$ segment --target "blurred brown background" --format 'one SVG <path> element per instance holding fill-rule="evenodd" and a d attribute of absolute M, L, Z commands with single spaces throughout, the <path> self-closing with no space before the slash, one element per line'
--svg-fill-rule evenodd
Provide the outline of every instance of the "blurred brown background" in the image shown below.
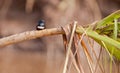
<path fill-rule="evenodd" d="M 77 20 L 80 26 L 81 25 L 86 25 L 102 18 L 119 9 L 120 7 L 120 0 L 0 0 L 0 36 L 1 38 L 4 37 L 14 34 L 27 31 L 34 30 L 36 29 L 36 27 L 38 20 L 43 19 L 44 19 L 46 23 L 46 27 L 49 28 L 58 27 L 63 26 L 70 23 L 75 20 Z M 54 36 L 44 37 L 32 40 L 19 43 L 18 44 L 10 45 L 0 49 L 0 73 L 61 73 L 63 68 L 65 55 L 63 43 L 62 38 L 63 37 L 59 35 Z M 74 68 L 72 71 L 71 69 L 71 73 L 75 72 Z M 88 73 L 87 70 L 86 73 Z"/>

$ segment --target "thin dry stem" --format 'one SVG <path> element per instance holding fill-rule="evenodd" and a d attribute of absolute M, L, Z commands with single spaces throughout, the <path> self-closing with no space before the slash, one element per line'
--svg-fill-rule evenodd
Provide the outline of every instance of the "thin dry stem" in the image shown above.
<path fill-rule="evenodd" d="M 93 73 L 92 63 L 93 63 L 92 57 L 90 55 L 85 44 L 83 40 L 82 39 L 81 44 L 82 46 L 87 59 L 91 73 Z"/>
<path fill-rule="evenodd" d="M 95 72 L 97 68 L 97 66 L 99 66 L 99 67 L 102 72 L 103 73 L 104 73 L 104 72 L 99 62 L 99 56 L 98 59 L 97 58 L 96 52 L 95 51 L 93 47 L 92 48 L 92 43 L 90 41 L 89 37 L 86 38 L 88 38 L 88 42 L 90 46 L 90 48 L 92 51 L 92 52 L 94 55 L 97 62 L 96 64 L 94 73 L 95 73 Z M 102 53 L 100 51 L 99 55 Z M 98 64 L 99 65 L 97 65 L 97 64 Z"/>
<path fill-rule="evenodd" d="M 66 73 L 67 69 L 67 67 L 69 56 L 72 43 L 74 34 L 75 32 L 76 27 L 77 23 L 78 22 L 74 22 L 73 30 L 72 31 L 70 39 L 68 46 L 67 53 L 66 54 L 65 65 L 64 63 L 63 73 Z"/>
<path fill-rule="evenodd" d="M 81 63 L 79 63 L 79 69 L 81 73 L 85 73 L 82 66 Z M 85 34 L 84 33 L 82 34 L 80 41 L 78 41 L 78 44 L 81 43 L 81 42 Z M 78 51 L 79 51 L 79 48 L 76 49 L 75 53 L 73 54 L 74 58 Z M 70 63 L 70 68 L 69 69 L 71 68 L 71 64 L 72 64 L 72 62 Z M 80 35 L 78 34 L 80 36 Z M 79 53 L 78 53 L 79 54 Z M 80 61 L 79 62 L 80 62 Z M 77 69 L 77 68 L 76 68 Z"/>

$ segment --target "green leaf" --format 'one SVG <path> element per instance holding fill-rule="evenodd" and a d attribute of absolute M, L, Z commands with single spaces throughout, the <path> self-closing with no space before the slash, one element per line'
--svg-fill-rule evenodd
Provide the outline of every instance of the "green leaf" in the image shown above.
<path fill-rule="evenodd" d="M 115 19 L 116 19 L 120 18 L 120 10 L 119 10 L 115 12 L 103 19 L 98 22 L 96 26 L 96 29 L 100 28 L 104 26 L 105 26 L 110 23 Z"/>
<path fill-rule="evenodd" d="M 114 19 L 114 30 L 113 34 L 114 33 L 113 37 L 116 41 L 117 39 L 118 28 L 117 19 Z"/>
<path fill-rule="evenodd" d="M 96 32 L 90 29 L 86 31 L 86 34 L 90 37 L 92 38 L 97 42 L 104 47 L 102 43 L 100 42 L 102 41 L 106 44 L 108 49 L 110 53 L 114 54 L 112 55 L 116 57 L 116 59 L 120 60 L 120 42 L 117 41 L 109 37 L 102 35 L 100 35 Z M 77 26 L 76 32 L 80 34 L 84 33 L 85 30 L 82 29 L 84 28 L 78 27 Z M 111 48 L 111 46 L 115 47 L 116 48 Z M 112 53 L 113 49 L 115 51 Z"/>

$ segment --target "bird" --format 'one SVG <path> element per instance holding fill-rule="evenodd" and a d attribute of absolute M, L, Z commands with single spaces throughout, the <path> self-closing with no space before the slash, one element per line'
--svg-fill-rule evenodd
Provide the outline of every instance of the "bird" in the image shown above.
<path fill-rule="evenodd" d="M 45 21 L 43 20 L 39 20 L 37 26 L 36 25 L 36 30 L 41 30 L 45 29 Z"/>

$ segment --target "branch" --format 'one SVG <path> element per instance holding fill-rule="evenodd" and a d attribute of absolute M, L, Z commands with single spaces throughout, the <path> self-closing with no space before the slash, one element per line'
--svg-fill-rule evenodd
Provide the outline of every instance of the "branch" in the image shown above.
<path fill-rule="evenodd" d="M 53 28 L 51 29 L 46 29 L 38 31 L 38 30 L 29 31 L 18 34 L 13 35 L 6 37 L 5 37 L 1 39 L 0 40 L 0 47 L 3 47 L 8 45 L 13 44 L 24 41 L 34 39 L 40 37 L 52 35 L 63 34 L 64 34 L 64 30 L 61 28 Z"/>

